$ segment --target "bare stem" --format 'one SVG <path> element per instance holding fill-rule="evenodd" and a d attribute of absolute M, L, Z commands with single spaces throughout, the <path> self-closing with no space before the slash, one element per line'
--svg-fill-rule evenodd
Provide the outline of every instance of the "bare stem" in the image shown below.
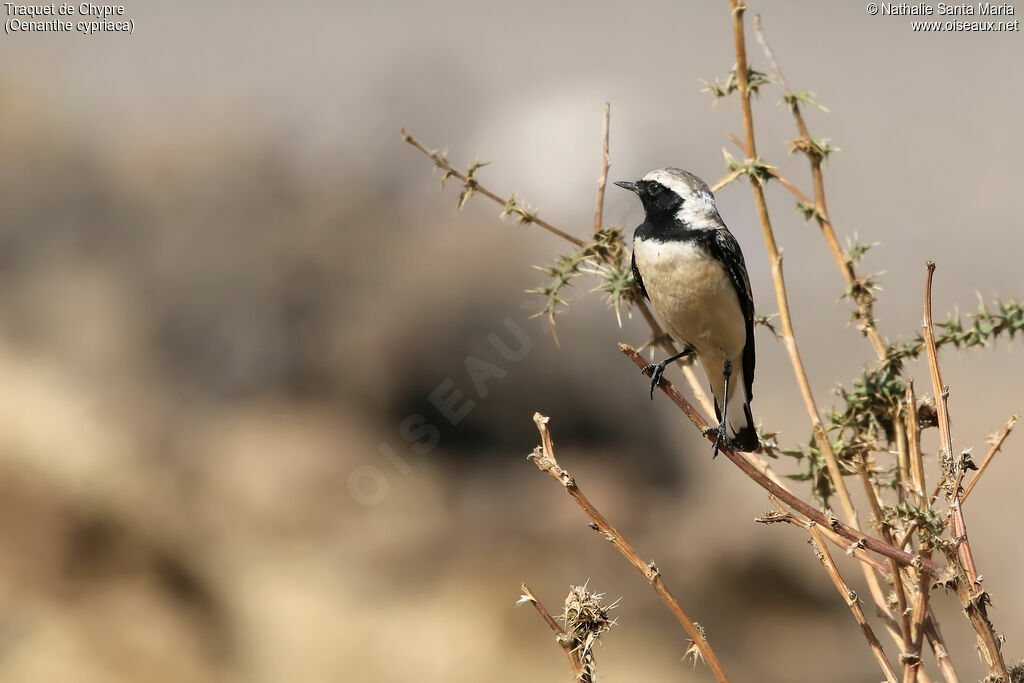
<path fill-rule="evenodd" d="M 843 550 L 845 554 L 853 556 L 863 564 L 875 570 L 884 576 L 889 576 L 889 570 L 878 560 L 864 550 L 862 546 L 857 543 L 850 543 L 830 528 L 821 526 L 797 513 L 789 510 L 776 498 L 769 493 L 769 498 L 781 514 L 770 514 L 755 518 L 755 522 L 766 524 L 785 523 L 799 527 L 808 532 L 811 525 L 815 525 L 819 532 L 837 547 Z"/>
<path fill-rule="evenodd" d="M 926 618 L 929 614 L 928 600 L 931 583 L 930 578 L 922 572 L 918 578 L 917 593 L 912 610 L 911 621 L 911 656 L 906 663 L 905 676 L 905 683 L 912 683 L 917 680 L 922 660 L 922 652 Z"/>
<path fill-rule="evenodd" d="M 934 616 L 930 612 L 928 621 L 926 625 L 926 634 L 946 683 L 959 683 L 958 677 L 953 666 L 948 652 Z"/>
<path fill-rule="evenodd" d="M 890 558 L 890 575 L 893 585 L 893 589 L 897 602 L 897 612 L 899 631 L 898 642 L 903 653 L 907 651 L 911 641 L 911 633 L 910 616 L 907 606 L 907 593 L 899 565 Z M 881 505 L 880 495 L 878 489 L 870 475 L 867 458 L 861 458 L 857 465 L 858 475 L 862 482 L 877 526 L 882 534 L 882 538 L 886 543 L 893 544 L 892 531 L 885 518 Z M 916 677 L 908 678 L 908 670 L 911 658 L 901 657 L 904 664 L 904 681 L 915 681 Z"/>
<path fill-rule="evenodd" d="M 987 605 L 990 601 L 987 592 L 982 588 L 969 543 L 959 487 L 959 481 L 955 481 L 952 486 L 950 509 L 952 540 L 956 551 L 949 554 L 957 574 L 955 581 L 957 594 L 965 611 L 977 633 L 980 646 L 991 675 L 1002 681 L 1007 680 L 1006 668 L 1002 657 L 1000 640 L 987 616 Z M 948 389 L 943 385 L 937 355 L 932 316 L 932 283 L 935 267 L 934 262 L 928 261 L 924 307 L 923 334 L 938 415 L 941 448 L 946 458 L 953 458 L 948 409 Z"/>
<path fill-rule="evenodd" d="M 547 624 L 555 636 L 556 641 L 564 651 L 569 661 L 575 680 L 579 680 L 583 673 L 583 664 L 572 644 L 570 636 L 559 625 L 540 601 L 535 596 L 525 582 L 520 585 L 522 593 L 518 605 L 527 602 L 533 605 L 542 618 Z"/>
<path fill-rule="evenodd" d="M 897 409 L 892 415 L 892 430 L 896 444 L 897 484 L 897 495 L 899 503 L 904 503 L 908 491 L 912 488 L 910 481 L 910 468 L 908 450 L 907 437 L 903 422 Z"/>
<path fill-rule="evenodd" d="M 820 416 L 795 339 L 782 266 L 782 256 L 776 243 L 761 182 L 754 176 L 750 176 L 750 181 L 770 261 L 782 331 L 781 335 L 789 356 L 812 426 L 815 439 L 824 458 L 831 479 L 849 524 L 853 527 L 858 527 L 857 514 Z M 729 0 L 732 18 L 736 56 L 736 70 L 745 136 L 745 154 L 750 161 L 757 157 L 747 71 L 748 67 L 743 22 L 743 14 L 746 8 L 742 0 Z"/>
<path fill-rule="evenodd" d="M 917 417 L 917 402 L 913 380 L 908 378 L 907 382 L 906 405 L 906 428 L 908 447 L 908 456 L 910 463 L 913 487 L 916 499 L 919 505 L 924 505 L 925 489 L 925 478 L 922 453 L 920 443 L 920 428 Z"/>
<path fill-rule="evenodd" d="M 990 448 L 977 472 L 972 478 L 965 488 L 961 497 L 961 504 L 965 501 L 990 463 L 1005 441 L 1013 429 L 1018 419 L 1018 415 L 1012 415 L 999 434 L 992 440 Z"/>
<path fill-rule="evenodd" d="M 497 203 L 505 206 L 509 203 L 508 199 L 504 198 L 483 186 L 476 180 L 457 170 L 443 157 L 435 151 L 429 149 L 417 140 L 403 128 L 401 132 L 402 139 L 419 150 L 431 159 L 437 167 L 464 183 L 467 187 L 471 187 L 473 191 L 485 196 Z M 584 246 L 585 242 L 578 238 L 563 231 L 544 220 L 532 215 L 530 222 L 578 246 Z"/>
<path fill-rule="evenodd" d="M 819 147 L 813 144 L 797 98 L 792 97 L 781 70 L 763 34 L 760 16 L 755 16 L 755 32 L 790 106 L 802 143 L 798 146 L 806 155 L 810 164 L 815 196 L 810 198 L 772 168 L 768 172 L 804 205 L 813 207 L 817 222 L 858 308 L 860 324 L 859 328 L 871 341 L 879 357 L 885 358 L 886 346 L 875 328 L 871 292 L 857 286 L 858 280 L 852 264 L 846 257 L 837 239 L 828 214 L 826 203 L 822 169 L 823 156 Z M 908 643 L 908 627 L 904 600 L 905 596 L 899 571 L 894 566 L 894 585 L 901 604 L 901 639 L 905 650 Z M 867 566 L 861 566 L 871 589 L 871 593 L 881 613 L 888 615 L 890 610 L 880 591 L 877 578 Z M 905 479 L 908 445 L 900 428 L 896 431 L 903 474 Z M 877 503 L 878 491 L 874 483 L 866 479 L 865 486 L 873 502 Z M 829 457 L 830 453 L 823 450 L 831 478 L 837 480 L 836 470 Z M 841 502 L 845 504 L 841 480 L 837 482 Z M 734 6 L 734 33 L 742 33 L 735 29 L 738 22 Z M 746 153 L 751 156 L 753 145 L 752 136 Z M 744 109 L 744 116 L 750 116 L 748 95 L 748 102 Z M 886 541 L 892 542 L 891 533 L 886 533 Z M 746 76 L 746 69 L 742 68 L 744 80 Z M 747 91 L 741 87 L 741 97 Z M 856 524 L 855 516 L 850 522 Z"/>
<path fill-rule="evenodd" d="M 790 191 L 799 202 L 809 205 L 813 205 L 814 201 L 799 189 L 790 181 L 783 176 L 776 170 L 776 169 L 768 168 L 767 173 L 773 177 L 785 188 Z"/>
<path fill-rule="evenodd" d="M 594 231 L 597 232 L 603 227 L 603 216 L 605 192 L 610 165 L 609 156 L 610 109 L 610 104 L 606 103 L 604 107 L 603 123 L 602 168 L 598 183 L 597 201 L 594 220 Z"/>
<path fill-rule="evenodd" d="M 738 178 L 738 177 L 743 174 L 743 169 L 738 169 L 731 172 L 712 185 L 710 189 L 711 189 L 713 193 L 717 192 L 724 187 Z"/>
<path fill-rule="evenodd" d="M 882 670 L 890 683 L 896 683 L 897 677 L 886 657 L 881 645 L 867 621 L 856 593 L 846 583 L 842 577 L 829 552 L 823 538 L 815 524 L 811 524 L 808 529 L 814 540 L 814 549 L 830 578 L 850 609 Z"/>
<path fill-rule="evenodd" d="M 852 263 L 847 259 L 837 238 L 828 214 L 826 202 L 822 169 L 823 156 L 819 149 L 814 145 L 800 107 L 799 100 L 793 97 L 763 33 L 760 16 L 756 16 L 754 22 L 756 36 L 770 62 L 792 112 L 802 144 L 798 146 L 806 155 L 810 165 L 814 190 L 813 202 L 804 201 L 814 206 L 816 219 L 836 263 L 852 293 L 852 297 L 858 309 L 859 328 L 870 340 L 880 359 L 886 358 L 887 346 L 876 329 L 873 311 L 873 299 L 870 292 L 863 291 L 857 287 L 859 280 Z"/>
<path fill-rule="evenodd" d="M 758 518 L 754 520 L 763 523 L 786 522 L 799 526 L 810 533 L 811 526 L 820 534 L 826 537 L 837 546 L 845 549 L 846 554 L 852 555 L 858 559 L 868 581 L 870 591 L 886 630 L 892 637 L 898 648 L 902 651 L 904 647 L 904 640 L 899 631 L 899 626 L 891 614 L 878 580 L 878 575 L 892 576 L 892 572 L 873 557 L 869 555 L 857 544 L 851 545 L 848 549 L 842 540 L 832 529 L 815 524 L 787 511 L 775 497 L 769 494 L 769 498 L 781 514 Z"/>
<path fill-rule="evenodd" d="M 795 340 L 782 267 L 782 258 L 775 241 L 760 180 L 754 176 L 750 178 L 770 260 L 784 342 L 811 421 L 814 435 L 848 522 L 854 529 L 859 527 L 856 510 L 852 502 L 838 463 L 821 420 Z M 736 69 L 746 141 L 742 146 L 748 159 L 755 159 L 757 155 L 747 73 L 747 63 L 743 19 L 743 13 L 746 8 L 741 0 L 729 0 L 732 16 L 737 63 Z M 812 170 L 815 181 L 815 194 L 814 205 L 824 234 L 845 273 L 852 266 L 846 262 L 827 217 L 819 157 Z M 862 569 L 871 591 L 872 596 L 881 612 L 888 615 L 889 611 L 876 576 L 865 564 Z M 772 174 L 807 205 L 813 203 L 794 186 L 776 173 Z M 873 321 L 869 308 L 867 316 L 861 315 L 865 320 Z M 809 138 L 804 125 L 801 135 Z M 873 326 L 869 325 L 865 331 L 874 333 Z M 802 116 L 797 122 L 803 125 Z"/>
<path fill-rule="evenodd" d="M 603 535 L 649 582 L 657 594 L 669 608 L 680 623 L 718 681 L 725 682 L 729 680 L 703 632 L 689 617 L 665 584 L 657 567 L 653 562 L 644 562 L 634 548 L 625 538 L 590 502 L 579 489 L 573 476 L 559 465 L 554 455 L 552 439 L 548 427 L 549 418 L 535 412 L 534 421 L 540 433 L 542 444 L 528 457 L 541 470 L 556 479 L 593 522 L 593 528 Z"/>

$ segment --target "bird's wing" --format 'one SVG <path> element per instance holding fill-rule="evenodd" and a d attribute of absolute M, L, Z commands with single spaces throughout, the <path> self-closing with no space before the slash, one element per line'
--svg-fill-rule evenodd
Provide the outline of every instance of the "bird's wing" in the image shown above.
<path fill-rule="evenodd" d="M 754 307 L 749 280 L 742 252 L 736 239 L 725 227 L 714 231 L 712 239 L 708 240 L 713 255 L 723 264 L 736 292 L 745 319 L 746 333 L 746 341 L 743 353 L 742 366 L 748 400 L 752 399 L 752 387 L 755 363 L 754 324 Z"/>
<path fill-rule="evenodd" d="M 650 302 L 650 298 L 645 288 L 639 269 L 637 268 L 635 256 L 635 245 L 632 254 L 631 265 L 633 276 L 643 296 Z"/>

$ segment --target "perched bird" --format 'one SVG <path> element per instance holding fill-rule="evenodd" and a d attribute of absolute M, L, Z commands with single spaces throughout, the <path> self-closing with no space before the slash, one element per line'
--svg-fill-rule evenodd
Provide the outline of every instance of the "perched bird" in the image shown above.
<path fill-rule="evenodd" d="M 668 363 L 693 353 L 701 361 L 709 381 L 719 422 L 713 456 L 728 439 L 739 451 L 755 451 L 759 443 L 750 410 L 755 363 L 754 310 L 750 286 L 741 248 L 718 214 L 712 192 L 702 179 L 677 167 L 652 171 L 639 181 L 614 183 L 639 195 L 647 216 L 634 232 L 632 269 L 636 282 L 671 336 L 683 348 L 680 353 L 643 369 L 651 372 L 651 398 Z"/>

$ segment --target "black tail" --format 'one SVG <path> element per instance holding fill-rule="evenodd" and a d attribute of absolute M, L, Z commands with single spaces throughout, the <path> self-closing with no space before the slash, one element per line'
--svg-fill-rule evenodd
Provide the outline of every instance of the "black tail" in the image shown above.
<path fill-rule="evenodd" d="M 749 452 L 755 451 L 759 446 L 759 440 L 754 424 L 750 409 L 749 404 L 745 403 L 743 407 L 745 422 L 730 438 L 734 446 L 740 451 Z"/>
<path fill-rule="evenodd" d="M 729 424 L 727 428 L 728 437 L 735 449 L 745 452 L 752 452 L 757 450 L 760 444 L 750 409 L 749 403 L 742 403 L 743 417 L 742 421 L 736 421 L 733 415 L 737 405 L 730 399 L 731 408 L 729 414 Z M 717 419 L 721 420 L 721 410 L 717 398 L 713 401 Z"/>

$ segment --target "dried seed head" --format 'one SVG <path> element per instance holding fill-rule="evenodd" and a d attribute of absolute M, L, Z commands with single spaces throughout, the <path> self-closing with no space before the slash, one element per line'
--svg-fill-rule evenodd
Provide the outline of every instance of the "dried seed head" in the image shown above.
<path fill-rule="evenodd" d="M 600 637 L 615 624 L 615 620 L 609 617 L 609 612 L 616 606 L 617 602 L 607 606 L 602 603 L 603 593 L 590 592 L 586 584 L 579 586 L 571 586 L 570 591 L 565 600 L 564 612 L 561 618 L 565 625 L 565 629 L 571 640 L 572 649 L 576 653 L 583 665 L 582 681 L 596 681 L 596 662 L 593 652 L 593 647 Z"/>

